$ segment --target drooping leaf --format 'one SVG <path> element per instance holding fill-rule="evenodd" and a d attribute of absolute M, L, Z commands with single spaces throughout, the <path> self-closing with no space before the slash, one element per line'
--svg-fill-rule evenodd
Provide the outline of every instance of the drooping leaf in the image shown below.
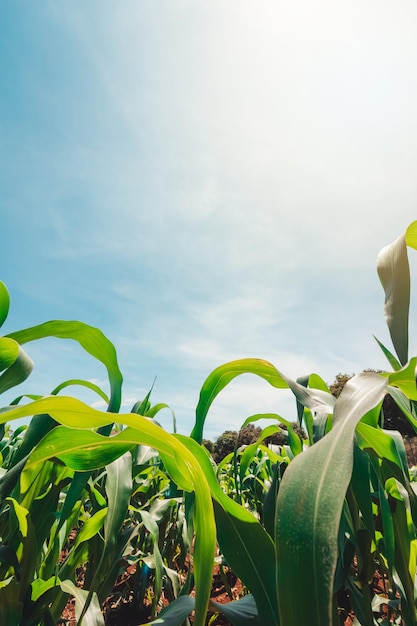
<path fill-rule="evenodd" d="M 247 593 L 247 595 L 238 600 L 222 604 L 212 601 L 210 606 L 218 612 L 222 613 L 233 626 L 263 626 L 259 619 L 256 603 L 253 595 Z"/>
<path fill-rule="evenodd" d="M 7 288 L 5 284 L 0 280 L 0 325 L 1 327 L 7 318 L 10 306 L 10 296 Z"/>
<path fill-rule="evenodd" d="M 410 296 L 410 274 L 405 233 L 395 241 L 381 250 L 377 259 L 377 270 L 380 280 L 385 292 L 385 304 L 384 311 L 392 342 L 399 360 L 403 366 L 408 360 L 408 331 Z"/>
<path fill-rule="evenodd" d="M 31 584 L 32 590 L 31 597 L 32 601 L 36 602 L 45 592 L 60 584 L 60 579 L 54 576 L 45 581 L 45 580 L 39 578 L 33 581 L 32 586 Z"/>
<path fill-rule="evenodd" d="M 88 596 L 88 591 L 77 587 L 71 580 L 63 580 L 60 584 L 61 590 L 75 597 L 75 610 L 77 621 L 78 625 L 80 617 L 83 612 L 84 606 Z M 100 608 L 97 596 L 94 592 L 90 603 L 86 612 L 84 613 L 82 621 L 82 626 L 105 626 L 103 615 Z"/>
<path fill-rule="evenodd" d="M 215 369 L 206 379 L 201 389 L 199 401 L 196 410 L 196 420 L 191 435 L 198 443 L 202 442 L 204 426 L 208 411 L 215 398 L 233 379 L 242 374 L 253 374 L 262 378 L 275 388 L 286 389 L 290 388 L 298 400 L 304 405 L 319 413 L 332 413 L 335 398 L 331 394 L 319 389 L 308 389 L 285 376 L 266 360 L 248 358 L 230 362 Z"/>
<path fill-rule="evenodd" d="M 410 400 L 417 400 L 416 374 L 417 362 L 417 357 L 413 357 L 404 367 L 394 372 L 386 375 L 389 377 L 389 384 L 400 389 Z"/>
<path fill-rule="evenodd" d="M 73 385 L 86 387 L 94 392 L 98 395 L 105 401 L 108 406 L 109 402 L 109 399 L 107 395 L 99 386 L 92 382 L 80 379 L 70 379 L 59 384 L 51 393 L 51 395 L 57 395 L 61 391 L 66 388 Z"/>
<path fill-rule="evenodd" d="M 195 602 L 193 597 L 187 595 L 181 596 L 162 609 L 157 618 L 150 622 L 145 623 L 149 626 L 155 626 L 159 625 L 170 626 L 178 626 L 183 623 L 193 610 L 195 605 Z M 140 626 L 145 626 L 144 624 Z"/>
<path fill-rule="evenodd" d="M 98 329 L 77 321 L 68 321 L 54 320 L 43 324 L 12 333 L 6 336 L 15 340 L 21 345 L 34 340 L 48 337 L 52 337 L 75 340 L 90 354 L 105 365 L 108 373 L 111 393 L 108 411 L 116 412 L 120 409 L 121 398 L 122 375 L 119 368 L 115 349 L 113 345 L 102 332 Z"/>
<path fill-rule="evenodd" d="M 0 338 L 0 370 L 4 370 L 0 377 L 0 393 L 3 393 L 27 379 L 33 368 L 33 362 L 27 354 L 23 350 L 17 342 L 6 337 Z"/>

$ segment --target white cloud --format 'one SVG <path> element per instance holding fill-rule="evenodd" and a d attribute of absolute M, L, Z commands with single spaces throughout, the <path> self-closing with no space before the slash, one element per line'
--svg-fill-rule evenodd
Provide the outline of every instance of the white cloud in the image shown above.
<path fill-rule="evenodd" d="M 25 275 L 33 301 L 50 305 L 45 319 L 64 310 L 103 328 L 113 339 L 125 368 L 127 398 L 136 397 L 158 372 L 158 387 L 190 422 L 199 387 L 210 370 L 221 363 L 248 355 L 270 359 L 284 373 L 295 376 L 314 370 L 326 377 L 373 366 L 379 355 L 370 334 L 385 334 L 375 261 L 378 250 L 400 234 L 416 216 L 417 107 L 417 9 L 412 3 L 307 1 L 230 3 L 189 1 L 141 3 L 125 0 L 111 7 L 73 2 L 59 8 L 48 2 L 39 28 L 56 27 L 59 62 L 46 68 L 35 55 L 22 59 L 29 67 L 27 89 L 40 112 L 35 129 L 26 129 L 9 149 L 20 158 L 8 163 L 18 182 L 5 203 L 19 213 L 19 240 L 7 266 L 13 267 L 25 235 L 30 243 Z M 245 385 L 223 410 L 232 423 L 245 412 Z M 40 30 L 37 42 L 47 42 Z"/>

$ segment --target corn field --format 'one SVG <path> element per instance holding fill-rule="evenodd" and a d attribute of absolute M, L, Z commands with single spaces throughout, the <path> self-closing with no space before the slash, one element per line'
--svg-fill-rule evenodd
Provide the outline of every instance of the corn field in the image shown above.
<path fill-rule="evenodd" d="M 151 392 L 127 413 L 121 413 L 122 379 L 114 346 L 101 331 L 78 321 L 51 321 L 0 337 L 1 394 L 24 382 L 33 370 L 29 343 L 51 337 L 75 342 L 107 369 L 109 393 L 83 378 L 65 381 L 47 395 L 21 395 L 0 410 L 0 623 L 9 626 L 52 626 L 59 624 L 69 597 L 74 597 L 77 625 L 104 626 L 103 604 L 127 567 L 132 573 L 131 601 L 137 614 L 137 622 L 171 626 L 216 624 L 216 615 L 222 613 L 233 626 L 338 626 L 345 622 L 340 599 L 348 598 L 354 625 L 392 624 L 417 626 L 417 503 L 415 473 L 409 469 L 401 434 L 384 429 L 383 400 L 388 393 L 412 426 L 417 430 L 416 356 L 409 357 L 408 328 L 410 302 L 410 275 L 407 248 L 417 248 L 417 222 L 413 222 L 402 236 L 381 251 L 376 267 L 385 295 L 385 316 L 393 346 L 392 351 L 376 339 L 388 362 L 387 372 L 366 372 L 352 378 L 336 400 L 319 374 L 292 380 L 266 360 L 247 358 L 223 364 L 210 373 L 202 385 L 193 428 L 189 436 L 167 432 L 158 423 L 158 413 L 168 405 L 151 403 Z M 277 390 L 288 389 L 293 393 L 298 424 L 304 428 L 305 438 L 291 426 L 292 418 L 275 414 L 250 415 L 242 426 L 264 419 L 269 423 L 256 442 L 240 448 L 216 465 L 202 442 L 212 402 L 233 379 L 245 373 L 260 377 Z M 231 570 L 242 583 L 241 597 L 220 605 L 210 597 L 214 567 L 223 574 Z M 71 394 L 73 386 L 86 387 L 106 403 L 107 411 L 96 410 Z M 0 282 L 0 324 L 8 318 L 10 299 L 7 287 Z M 268 447 L 263 440 L 279 430 L 284 423 L 288 431 L 287 443 Z M 27 425 L 13 429 L 14 420 L 28 418 Z M 377 573 L 382 584 L 377 590 L 372 583 Z"/>

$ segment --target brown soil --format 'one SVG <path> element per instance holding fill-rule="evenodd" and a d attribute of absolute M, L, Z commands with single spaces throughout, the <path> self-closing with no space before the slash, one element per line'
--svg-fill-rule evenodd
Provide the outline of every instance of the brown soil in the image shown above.
<path fill-rule="evenodd" d="M 106 599 L 103 608 L 106 626 L 137 626 L 148 622 L 151 618 L 151 606 L 146 607 L 139 613 L 135 607 L 132 596 L 132 580 L 135 573 L 135 566 L 127 568 L 127 569 L 114 586 L 112 595 Z M 213 574 L 211 600 L 223 604 L 239 598 L 243 592 L 243 586 L 240 580 L 230 571 L 226 571 L 226 587 L 220 574 L 219 567 L 215 567 Z M 75 609 L 75 600 L 70 597 L 62 614 L 59 624 L 63 626 L 76 626 Z M 206 624 L 212 626 L 231 626 L 230 622 L 222 615 L 208 610 Z M 193 615 L 190 615 L 190 624 L 193 624 Z M 161 605 L 167 604 L 163 597 Z"/>

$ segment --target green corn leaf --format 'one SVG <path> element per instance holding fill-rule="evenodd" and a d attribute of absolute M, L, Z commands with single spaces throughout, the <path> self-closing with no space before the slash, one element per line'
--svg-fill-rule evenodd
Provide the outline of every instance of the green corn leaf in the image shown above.
<path fill-rule="evenodd" d="M 118 366 L 116 352 L 113 345 L 102 332 L 98 329 L 77 321 L 68 321 L 54 320 L 46 323 L 9 334 L 6 336 L 13 339 L 21 345 L 34 340 L 48 337 L 52 337 L 75 340 L 90 354 L 105 365 L 109 378 L 111 392 L 110 396 L 109 411 L 116 412 L 120 409 L 121 397 L 122 375 Z"/>
<path fill-rule="evenodd" d="M 41 399 L 43 396 L 40 394 L 24 394 L 19 396 L 18 396 L 11 401 L 9 406 L 14 405 L 18 405 L 23 399 L 36 400 Z"/>
<path fill-rule="evenodd" d="M 3 475 L 0 479 L 0 502 L 4 500 L 13 490 L 18 482 L 25 465 L 26 461 L 28 457 L 26 457 L 17 463 Z"/>
<path fill-rule="evenodd" d="M 8 626 L 20 626 L 23 609 L 23 604 L 21 601 L 20 596 L 21 588 L 19 583 L 14 578 L 5 586 L 0 588 L 0 598 L 1 618 L 3 623 Z"/>
<path fill-rule="evenodd" d="M 43 580 L 39 578 L 33 581 L 31 587 L 32 587 L 31 600 L 35 602 L 45 593 L 49 590 L 60 584 L 60 580 L 55 575 L 47 580 Z"/>
<path fill-rule="evenodd" d="M 108 511 L 107 507 L 99 510 L 89 518 L 86 521 L 77 535 L 74 544 L 74 550 L 82 543 L 89 540 L 97 534 L 102 528 Z"/>
<path fill-rule="evenodd" d="M 4 370 L 0 377 L 0 393 L 2 393 L 26 380 L 33 368 L 33 362 L 30 358 L 14 340 L 4 337 L 0 339 L 0 369 Z"/>
<path fill-rule="evenodd" d="M 279 415 L 274 413 L 262 413 L 260 414 L 256 414 L 252 415 L 245 419 L 241 427 L 242 429 L 249 424 L 261 420 L 272 420 L 278 423 L 288 424 L 288 421 L 283 418 Z"/>
<path fill-rule="evenodd" d="M 406 231 L 405 236 L 407 246 L 417 249 L 417 221 L 413 221 L 408 227 Z"/>
<path fill-rule="evenodd" d="M 160 411 L 164 409 L 168 409 L 171 413 L 173 425 L 173 432 L 176 433 L 176 417 L 174 411 L 167 404 L 163 403 L 158 403 L 152 407 L 146 412 L 146 416 L 152 418 L 154 418 Z"/>
<path fill-rule="evenodd" d="M 195 605 L 194 598 L 190 596 L 187 595 L 179 597 L 163 609 L 159 614 L 157 618 L 150 622 L 145 623 L 148 626 L 155 626 L 159 625 L 168 626 L 178 626 L 184 622 L 193 610 Z M 146 626 L 143 624 L 139 626 Z"/>
<path fill-rule="evenodd" d="M 404 440 L 400 432 L 391 430 L 384 430 L 383 432 L 388 435 L 393 439 L 400 462 L 400 466 L 401 466 L 404 474 L 405 480 L 409 481 L 408 480 L 409 476 L 407 456 L 404 444 Z"/>
<path fill-rule="evenodd" d="M 106 466 L 107 474 L 105 488 L 108 500 L 108 512 L 106 518 L 104 527 L 105 545 L 105 550 L 107 550 L 116 543 L 118 535 L 122 527 L 128 508 L 133 486 L 132 479 L 132 458 L 130 453 L 125 453 L 110 464 Z"/>
<path fill-rule="evenodd" d="M 10 502 L 18 523 L 18 527 L 22 537 L 26 537 L 28 533 L 28 519 L 29 511 L 24 507 L 19 504 L 14 498 L 8 497 L 6 501 Z"/>
<path fill-rule="evenodd" d="M 405 234 L 401 236 L 395 241 L 382 249 L 378 256 L 377 263 L 377 269 L 380 280 L 385 292 L 385 304 L 384 311 L 392 342 L 399 360 L 403 366 L 408 360 L 408 332 L 410 297 L 410 274 L 407 250 L 407 245 L 417 249 L 417 223 L 413 222 L 408 228 Z"/>
<path fill-rule="evenodd" d="M 31 452 L 34 448 L 42 439 L 49 432 L 56 426 L 56 421 L 47 414 L 39 414 L 33 416 L 26 431 L 25 436 L 20 447 L 16 452 L 13 459 L 13 463 L 18 463 Z"/>
<path fill-rule="evenodd" d="M 73 470 L 86 472 L 95 470 L 110 464 L 131 449 L 134 445 L 128 437 L 129 432 L 121 438 L 120 436 L 105 437 L 94 432 L 88 431 L 77 431 L 75 434 L 73 429 L 63 426 L 57 426 L 48 434 L 48 446 L 54 451 L 54 455 L 62 461 Z M 44 449 L 39 447 L 33 454 L 30 461 L 34 464 L 39 456 L 44 454 Z"/>
<path fill-rule="evenodd" d="M 370 463 L 368 454 L 361 450 L 356 440 L 355 442 L 354 453 L 354 459 L 351 483 L 351 487 L 361 513 L 364 526 L 373 537 L 374 534 L 374 521 L 372 509 L 371 484 L 370 471 Z"/>
<path fill-rule="evenodd" d="M 1 280 L 0 283 L 0 326 L 2 326 L 6 319 L 8 315 L 10 304 L 10 296 L 6 286 Z"/>
<path fill-rule="evenodd" d="M 77 626 L 81 626 L 79 621 L 83 611 L 86 600 L 88 595 L 88 591 L 78 588 L 71 580 L 65 580 L 60 583 L 61 590 L 71 595 L 75 598 L 75 610 L 77 621 Z M 82 619 L 82 626 L 105 626 L 103 617 L 96 594 L 94 593 L 91 601 Z"/>
<path fill-rule="evenodd" d="M 0 372 L 10 367 L 16 360 L 18 356 L 19 350 L 19 344 L 13 340 L 5 337 L 0 337 Z"/>
<path fill-rule="evenodd" d="M 404 367 L 388 375 L 389 384 L 400 389 L 410 400 L 417 400 L 416 374 L 417 358 L 413 357 Z"/>
<path fill-rule="evenodd" d="M 11 546 L 7 545 L 0 545 L 0 563 L 6 563 L 12 566 L 15 572 L 16 579 L 19 579 L 21 571 L 21 568 L 17 558 L 16 552 Z M 5 585 L 6 580 L 0 581 L 0 588 Z"/>
<path fill-rule="evenodd" d="M 241 427 L 244 428 L 247 424 L 252 423 L 261 419 L 266 420 L 273 420 L 278 423 L 283 424 L 287 427 L 288 437 L 288 441 L 291 451 L 294 456 L 298 454 L 302 451 L 302 443 L 299 436 L 295 433 L 291 422 L 283 418 L 277 414 L 267 413 L 263 414 L 256 414 L 247 418 Z M 262 434 L 258 441 L 261 441 L 270 435 Z"/>
<path fill-rule="evenodd" d="M 360 423 L 357 427 L 357 437 L 359 445 L 361 449 L 375 452 L 379 456 L 388 460 L 395 464 L 402 469 L 402 463 L 398 453 L 394 439 L 385 431 L 374 428 L 364 423 Z"/>
<path fill-rule="evenodd" d="M 250 464 L 253 460 L 255 454 L 258 448 L 262 443 L 265 438 L 282 430 L 278 426 L 272 425 L 262 430 L 261 433 L 256 442 L 253 443 L 246 446 L 241 456 L 239 470 L 240 480 L 243 481 L 245 475 L 248 468 Z"/>
<path fill-rule="evenodd" d="M 400 370 L 402 366 L 401 364 L 391 352 L 374 336 L 374 338 L 378 344 L 382 351 L 386 357 L 393 370 Z"/>
<path fill-rule="evenodd" d="M 401 581 L 403 591 L 404 599 L 401 605 L 405 623 L 415 626 L 417 622 L 414 598 L 414 575 L 412 578 L 409 571 L 410 555 L 410 547 L 411 541 L 416 539 L 415 528 L 411 529 L 407 519 L 410 511 L 410 505 L 407 492 L 403 486 L 394 478 L 390 478 L 386 483 L 385 487 L 390 500 L 395 500 L 395 506 L 391 507 L 394 525 L 395 543 L 395 569 Z"/>
<path fill-rule="evenodd" d="M 222 604 L 212 601 L 211 604 L 212 609 L 219 613 L 222 613 L 233 626 L 262 626 L 262 623 L 260 622 L 254 598 L 250 593 L 240 599 L 235 601 L 224 604 Z"/>
<path fill-rule="evenodd" d="M 51 395 L 57 395 L 61 391 L 69 386 L 82 386 L 87 388 L 91 390 L 101 397 L 105 401 L 108 406 L 109 402 L 109 399 L 106 393 L 97 385 L 89 381 L 84 380 L 80 379 L 70 379 L 58 385 L 51 393 Z"/>
<path fill-rule="evenodd" d="M 277 500 L 276 529 L 276 541 L 278 570 L 277 589 L 281 624 L 300 624 L 307 623 L 311 626 L 333 625 L 333 584 L 338 554 L 338 531 L 345 496 L 352 472 L 355 429 L 358 422 L 364 415 L 381 403 L 385 394 L 387 382 L 384 378 L 372 373 L 366 373 L 355 377 L 347 383 L 335 406 L 333 429 L 318 442 L 290 463 L 282 479 Z M 299 581 L 305 576 L 305 572 L 309 572 L 309 584 L 303 587 L 303 602 L 299 598 Z"/>
<path fill-rule="evenodd" d="M 162 589 L 163 563 L 159 547 L 159 528 L 149 511 L 142 510 L 140 513 L 142 521 L 145 527 L 151 535 L 153 540 L 153 544 L 154 576 L 154 589 L 153 600 L 154 612 L 161 597 Z"/>

